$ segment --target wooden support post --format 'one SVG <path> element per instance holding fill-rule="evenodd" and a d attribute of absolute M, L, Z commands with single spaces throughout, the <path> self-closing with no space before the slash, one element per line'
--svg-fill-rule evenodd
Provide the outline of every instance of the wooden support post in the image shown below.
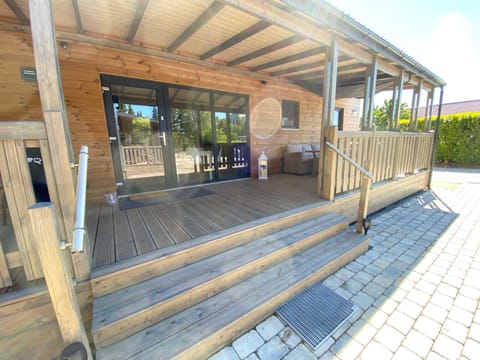
<path fill-rule="evenodd" d="M 412 161 L 411 168 L 411 174 L 415 174 L 415 173 L 417 169 L 418 160 L 420 143 L 421 138 L 420 137 L 420 133 L 418 133 L 415 137 L 415 141 L 414 145 Z"/>
<path fill-rule="evenodd" d="M 420 79 L 418 85 L 414 90 L 412 100 L 412 107 L 410 119 L 409 130 L 412 131 L 417 131 L 418 127 L 418 115 L 419 103 L 422 87 L 422 79 Z"/>
<path fill-rule="evenodd" d="M 392 112 L 392 120 L 391 129 L 398 129 L 401 110 L 401 104 L 403 88 L 404 76 L 404 71 L 402 71 L 399 77 L 396 78 L 394 84 L 394 88 Z"/>
<path fill-rule="evenodd" d="M 2 288 L 7 287 L 12 285 L 12 281 L 10 275 L 8 267 L 7 262 L 1 243 L 0 244 L 0 288 Z"/>
<path fill-rule="evenodd" d="M 424 131 L 426 132 L 430 131 L 431 127 L 432 114 L 433 110 L 434 88 L 428 92 L 428 94 L 426 108 L 425 114 Z"/>
<path fill-rule="evenodd" d="M 365 85 L 364 106 L 363 111 L 362 130 L 368 130 L 372 129 L 373 125 L 374 103 L 375 96 L 376 90 L 376 85 L 378 64 L 378 60 L 376 56 L 374 56 L 373 61 L 367 68 L 365 80 Z"/>
<path fill-rule="evenodd" d="M 76 342 L 80 342 L 85 346 L 89 359 L 93 359 L 84 325 L 76 296 L 74 285 L 72 279 L 70 270 L 60 249 L 60 241 L 58 229 L 58 224 L 54 207 L 52 203 L 37 203 L 29 208 L 29 214 L 32 225 L 37 238 L 37 246 L 47 286 L 55 312 L 62 337 L 66 345 Z"/>
<path fill-rule="evenodd" d="M 334 199 L 335 191 L 336 168 L 337 160 L 337 153 L 331 150 L 326 145 L 324 146 L 325 152 L 325 159 L 323 172 L 324 180 L 323 182 L 324 186 L 322 194 L 322 198 L 326 200 L 332 201 Z M 335 145 L 337 144 L 338 133 L 336 126 L 329 126 L 326 131 L 326 140 L 330 142 Z"/>
<path fill-rule="evenodd" d="M 356 229 L 356 233 L 363 233 L 363 220 L 367 217 L 368 213 L 368 208 L 369 194 L 372 180 L 363 173 L 362 180 L 360 197 L 359 204 L 357 220 Z M 365 169 L 370 172 L 371 170 L 371 164 L 368 160 L 364 165 Z"/>
<path fill-rule="evenodd" d="M 326 51 L 325 74 L 323 81 L 323 93 L 324 95 L 322 107 L 322 121 L 324 134 L 323 137 L 325 138 L 329 126 L 331 126 L 333 122 L 335 108 L 337 75 L 338 57 L 338 46 L 337 37 L 333 36 L 331 40 L 331 45 Z M 320 152 L 318 168 L 317 189 L 317 194 L 323 195 L 324 184 L 323 183 L 325 170 L 325 163 L 328 150 L 325 146 L 324 142 L 321 138 L 320 145 Z"/>
<path fill-rule="evenodd" d="M 70 164 L 74 163 L 73 153 L 61 80 L 57 53 L 56 38 L 53 18 L 51 0 L 30 0 L 29 3 L 32 37 L 40 98 L 47 132 L 47 136 L 52 162 L 52 166 L 59 198 L 60 214 L 62 214 L 62 222 L 68 242 L 72 242 L 72 231 L 74 222 L 75 188 L 75 171 L 71 169 Z M 86 252 L 72 257 L 76 279 L 81 280 L 88 279 L 90 275 L 90 267 Z"/>

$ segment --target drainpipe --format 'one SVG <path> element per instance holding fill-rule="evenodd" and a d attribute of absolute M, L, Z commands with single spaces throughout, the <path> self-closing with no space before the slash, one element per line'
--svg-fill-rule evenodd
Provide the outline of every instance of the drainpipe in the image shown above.
<path fill-rule="evenodd" d="M 436 153 L 436 149 L 438 138 L 439 126 L 440 122 L 441 112 L 443 100 L 444 87 L 442 85 L 440 95 L 438 112 L 437 117 L 437 121 L 435 129 L 433 147 L 431 161 L 431 171 L 429 176 L 428 187 L 430 190 L 431 188 L 433 169 L 435 162 Z"/>

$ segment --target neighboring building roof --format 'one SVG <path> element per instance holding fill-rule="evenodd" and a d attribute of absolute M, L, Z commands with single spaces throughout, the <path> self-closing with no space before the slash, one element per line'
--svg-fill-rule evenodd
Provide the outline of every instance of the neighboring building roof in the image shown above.
<path fill-rule="evenodd" d="M 447 103 L 442 104 L 441 115 L 448 115 L 467 112 L 480 112 L 480 99 L 478 100 L 473 100 L 457 102 Z M 438 105 L 434 105 L 432 113 L 434 117 L 438 113 Z M 418 111 L 419 116 L 424 116 L 421 114 L 425 114 L 425 107 L 419 107 L 419 113 Z"/>

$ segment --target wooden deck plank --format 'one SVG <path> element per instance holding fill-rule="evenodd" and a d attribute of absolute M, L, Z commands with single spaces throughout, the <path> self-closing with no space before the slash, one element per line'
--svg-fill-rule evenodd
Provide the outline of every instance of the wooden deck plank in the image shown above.
<path fill-rule="evenodd" d="M 103 206 L 100 209 L 98 225 L 94 247 L 93 260 L 93 266 L 99 266 L 111 264 L 115 263 L 115 251 L 113 221 L 113 207 Z"/>
<path fill-rule="evenodd" d="M 163 248 L 175 244 L 175 241 L 162 225 L 158 218 L 155 215 L 151 207 L 143 207 L 139 209 L 139 211 L 141 216 L 143 217 L 145 224 L 152 235 L 157 248 Z"/>
<path fill-rule="evenodd" d="M 134 241 L 136 250 L 139 255 L 155 250 L 157 247 L 143 220 L 142 216 L 140 214 L 138 209 L 127 209 L 126 212 L 128 219 L 129 224 L 131 229 Z"/>
<path fill-rule="evenodd" d="M 138 255 L 137 248 L 136 250 L 135 244 L 132 240 L 133 235 L 130 228 L 128 219 L 126 211 L 115 211 L 113 214 L 114 227 L 115 247 L 115 257 L 116 261 L 118 261 Z"/>
<path fill-rule="evenodd" d="M 162 207 L 170 216 L 174 221 L 188 233 L 190 238 L 193 238 L 201 236 L 207 233 L 207 232 L 200 228 L 196 223 L 192 222 L 192 220 L 186 213 L 186 211 L 178 208 L 172 203 L 164 203 L 159 205 L 159 207 Z"/>
<path fill-rule="evenodd" d="M 156 217 L 165 228 L 170 235 L 174 242 L 177 243 L 183 242 L 191 238 L 189 234 L 176 222 L 172 219 L 170 215 L 166 212 L 164 208 L 158 205 L 152 206 L 152 210 Z"/>

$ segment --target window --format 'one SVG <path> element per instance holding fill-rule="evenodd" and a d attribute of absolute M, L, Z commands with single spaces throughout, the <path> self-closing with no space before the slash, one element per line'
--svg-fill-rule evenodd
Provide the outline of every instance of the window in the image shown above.
<path fill-rule="evenodd" d="M 282 128 L 291 129 L 299 129 L 299 101 L 282 100 Z"/>
<path fill-rule="evenodd" d="M 335 108 L 334 113 L 333 124 L 331 125 L 336 126 L 337 126 L 339 132 L 343 130 L 343 125 L 344 109 L 342 108 Z"/>

